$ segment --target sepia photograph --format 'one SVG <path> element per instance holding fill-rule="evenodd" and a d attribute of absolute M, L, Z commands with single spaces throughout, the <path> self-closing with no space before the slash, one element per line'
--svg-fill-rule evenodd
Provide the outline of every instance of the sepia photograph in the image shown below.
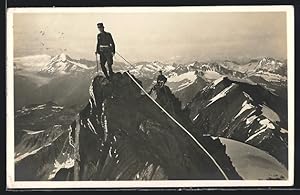
<path fill-rule="evenodd" d="M 7 189 L 39 188 L 108 188 L 195 187 L 292 186 L 294 182 L 294 36 L 294 10 L 292 6 L 180 6 L 176 7 L 110 7 L 76 8 L 9 8 L 7 14 L 7 159 Z"/>

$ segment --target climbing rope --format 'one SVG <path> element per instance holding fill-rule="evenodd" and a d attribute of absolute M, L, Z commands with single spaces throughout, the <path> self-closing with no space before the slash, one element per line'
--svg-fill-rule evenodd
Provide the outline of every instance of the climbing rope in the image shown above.
<path fill-rule="evenodd" d="M 98 64 L 98 58 L 96 52 L 95 54 L 96 60 L 97 72 L 98 74 L 98 66 L 99 62 Z"/>
<path fill-rule="evenodd" d="M 200 144 L 196 138 L 182 125 L 174 118 L 155 100 L 150 96 L 136 80 L 132 76 L 129 72 L 130 71 L 126 71 L 126 73 L 137 86 L 157 105 L 170 119 L 174 122 L 186 133 L 187 133 L 190 138 L 206 153 L 213 162 L 224 177 L 227 180 L 229 180 L 227 176 L 220 166 L 212 156 L 205 148 L 202 144 Z M 117 52 L 116 53 L 130 65 L 133 67 L 135 67 Z"/>
<path fill-rule="evenodd" d="M 134 66 L 121 55 L 121 54 L 116 51 L 115 53 L 118 55 L 120 56 L 118 57 L 120 57 L 126 62 L 133 68 L 135 68 L 135 66 Z"/>

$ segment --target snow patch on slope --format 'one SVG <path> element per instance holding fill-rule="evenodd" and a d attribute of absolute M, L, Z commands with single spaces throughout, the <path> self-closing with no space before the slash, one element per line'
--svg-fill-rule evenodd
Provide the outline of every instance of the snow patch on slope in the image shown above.
<path fill-rule="evenodd" d="M 262 115 L 263 115 L 267 118 L 273 122 L 277 122 L 278 121 L 279 123 L 280 119 L 280 118 L 278 114 L 270 108 L 268 106 L 264 105 L 262 107 Z"/>
<path fill-rule="evenodd" d="M 168 82 L 177 82 L 185 80 L 185 79 L 190 81 L 193 82 L 197 79 L 197 74 L 196 76 L 195 71 L 190 71 L 192 72 L 188 72 L 178 75 L 174 75 L 168 78 Z"/>
<path fill-rule="evenodd" d="M 281 76 L 281 75 L 268 72 L 260 70 L 261 71 L 256 72 L 255 75 L 258 76 L 259 76 L 270 82 L 276 82 L 287 81 L 287 77 L 285 76 Z"/>
<path fill-rule="evenodd" d="M 253 121 L 259 116 L 254 115 L 252 116 L 248 118 L 247 117 L 246 124 L 248 125 L 252 123 L 253 123 Z"/>
<path fill-rule="evenodd" d="M 192 84 L 191 82 L 188 82 L 184 83 L 178 86 L 178 89 L 175 91 L 179 91 L 183 89 L 184 89 Z"/>
<path fill-rule="evenodd" d="M 252 85 L 256 85 L 258 84 L 254 82 L 249 79 L 245 78 L 238 78 L 230 76 L 230 78 L 229 76 L 230 80 L 237 82 L 246 83 Z"/>
<path fill-rule="evenodd" d="M 242 107 L 238 114 L 233 118 L 235 119 L 239 116 L 244 112 L 247 110 L 254 108 L 254 107 L 251 103 L 247 103 L 247 100 L 245 100 L 242 105 Z"/>
<path fill-rule="evenodd" d="M 193 119 L 194 122 L 199 116 L 199 114 L 197 114 Z"/>
<path fill-rule="evenodd" d="M 204 73 L 204 77 L 208 80 L 215 80 L 220 78 L 221 77 L 223 76 L 221 75 L 217 72 L 213 71 L 205 71 Z"/>
<path fill-rule="evenodd" d="M 245 92 L 243 92 L 244 96 L 250 100 L 253 101 L 252 97 L 248 94 Z"/>
<path fill-rule="evenodd" d="M 69 62 L 83 69 L 92 69 L 95 67 L 89 67 L 86 65 L 76 62 L 69 60 Z"/>
<path fill-rule="evenodd" d="M 262 127 L 262 128 L 252 135 L 245 141 L 246 143 L 253 139 L 255 137 L 259 135 L 269 129 L 265 128 Z"/>
<path fill-rule="evenodd" d="M 286 130 L 287 129 L 282 128 L 281 127 L 280 132 L 285 134 L 289 132 Z"/>
<path fill-rule="evenodd" d="M 26 130 L 24 129 L 23 131 L 30 135 L 38 134 L 44 132 L 45 130 L 36 131 Z"/>
<path fill-rule="evenodd" d="M 61 163 L 56 160 L 55 159 L 54 166 L 54 171 L 53 169 L 50 175 L 49 174 L 48 180 L 49 180 L 53 179 L 59 170 L 64 168 L 68 169 L 74 166 L 75 162 L 76 161 L 72 158 L 70 156 L 67 160 Z"/>
<path fill-rule="evenodd" d="M 215 86 L 221 82 L 224 78 L 225 77 L 221 77 L 219 78 L 214 81 L 213 82 L 213 86 Z"/>
<path fill-rule="evenodd" d="M 271 121 L 267 119 L 262 119 L 264 120 L 260 120 L 259 123 L 262 125 L 260 129 L 257 130 L 257 132 L 250 136 L 245 142 L 248 142 L 257 136 L 269 129 L 275 129 L 275 127 L 271 122 Z"/>
<path fill-rule="evenodd" d="M 18 157 L 15 158 L 15 162 L 17 162 L 27 157 L 28 156 L 35 154 L 39 151 L 45 147 L 46 146 L 41 146 L 43 147 L 40 147 L 36 149 L 29 152 L 23 153 L 25 154 L 17 155 L 16 156 Z"/>
<path fill-rule="evenodd" d="M 260 121 L 259 122 L 259 123 L 267 128 L 274 129 L 275 129 L 275 127 L 271 122 L 269 119 L 264 119 Z"/>
<path fill-rule="evenodd" d="M 219 99 L 225 97 L 226 95 L 229 91 L 235 84 L 233 82 L 231 85 L 223 90 L 218 94 L 209 100 L 211 102 L 205 106 L 207 107 Z"/>
<path fill-rule="evenodd" d="M 45 109 L 46 105 L 47 104 L 44 104 L 31 108 L 31 110 L 40 110 Z"/>

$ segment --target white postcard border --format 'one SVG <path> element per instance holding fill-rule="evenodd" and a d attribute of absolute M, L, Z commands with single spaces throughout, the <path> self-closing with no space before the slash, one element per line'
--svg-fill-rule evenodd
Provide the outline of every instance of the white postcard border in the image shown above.
<path fill-rule="evenodd" d="M 293 6 L 285 5 L 280 6 L 205 6 L 191 7 L 187 6 L 169 7 L 113 7 L 89 8 L 85 7 L 77 8 L 58 8 L 54 7 L 46 8 L 9 8 L 7 12 L 7 66 L 7 89 L 6 87 L 7 114 L 6 118 L 7 124 L 7 135 L 6 139 L 7 143 L 7 188 L 12 189 L 19 188 L 30 189 L 53 188 L 136 188 L 140 187 L 145 188 L 157 187 L 161 188 L 168 187 L 246 187 L 256 186 L 258 187 L 275 186 L 292 186 L 294 183 L 294 157 L 295 153 L 294 149 L 295 145 L 294 140 L 294 119 L 294 65 L 294 11 Z M 270 181 L 244 180 L 240 181 L 232 180 L 228 181 L 224 180 L 190 180 L 158 181 L 70 181 L 15 181 L 14 175 L 14 87 L 13 64 L 13 14 L 18 13 L 99 13 L 100 10 L 103 13 L 108 13 L 157 12 L 232 12 L 287 12 L 287 37 L 288 87 L 288 139 L 288 180 L 280 181 Z"/>

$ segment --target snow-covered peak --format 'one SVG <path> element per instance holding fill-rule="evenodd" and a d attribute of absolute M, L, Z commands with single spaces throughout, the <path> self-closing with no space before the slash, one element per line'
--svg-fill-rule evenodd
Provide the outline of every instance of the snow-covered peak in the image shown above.
<path fill-rule="evenodd" d="M 67 57 L 65 53 L 61 53 L 59 56 L 59 60 L 63 62 L 65 62 L 67 59 Z"/>
<path fill-rule="evenodd" d="M 46 64 L 44 68 L 41 69 L 41 72 L 44 73 L 52 74 L 57 73 L 61 73 L 63 74 L 75 72 L 84 72 L 84 71 L 89 69 L 93 69 L 95 67 L 88 67 L 87 65 L 77 62 L 64 53 L 62 53 L 60 54 L 55 56 Z"/>
<path fill-rule="evenodd" d="M 285 65 L 284 63 L 280 61 L 273 58 L 267 57 L 265 57 L 261 59 L 258 63 L 257 70 L 261 69 L 266 70 L 271 72 Z"/>
<path fill-rule="evenodd" d="M 266 63 L 271 63 L 272 65 L 272 60 L 269 60 L 269 58 L 265 57 L 261 59 L 258 64 L 259 64 L 259 68 L 263 65 L 268 64 Z M 273 62 L 274 62 L 274 61 L 273 60 Z"/>
<path fill-rule="evenodd" d="M 67 54 L 63 53 L 62 53 L 60 54 L 59 54 L 53 57 L 52 59 L 53 61 L 62 62 L 66 62 L 68 60 L 72 60 Z"/>
<path fill-rule="evenodd" d="M 165 64 L 161 62 L 157 61 L 152 61 L 154 62 L 142 62 L 137 64 L 134 69 L 131 70 L 131 73 L 138 77 L 145 77 L 152 78 L 157 75 L 160 70 L 164 73 L 162 74 L 168 74 L 172 72 L 175 68 L 173 65 Z"/>

